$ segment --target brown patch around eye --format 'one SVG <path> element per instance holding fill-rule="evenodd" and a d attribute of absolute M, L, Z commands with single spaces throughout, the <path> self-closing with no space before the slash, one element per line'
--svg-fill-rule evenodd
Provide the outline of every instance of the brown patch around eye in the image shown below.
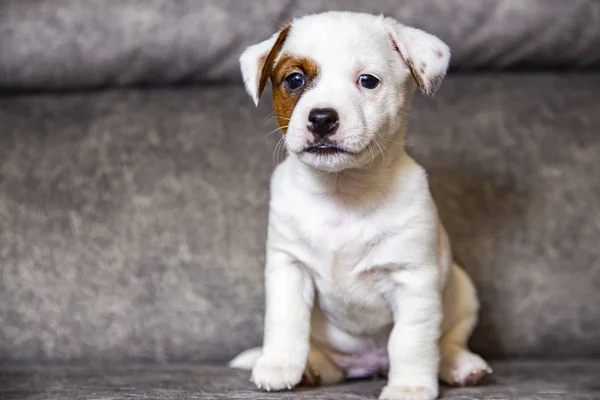
<path fill-rule="evenodd" d="M 271 80 L 273 88 L 273 105 L 278 124 L 284 134 L 286 133 L 292 113 L 297 103 L 303 94 L 314 85 L 319 72 L 318 64 L 313 60 L 307 57 L 294 56 L 290 54 L 283 54 L 273 69 L 271 75 Z M 305 81 L 304 86 L 296 92 L 290 91 L 285 85 L 285 78 L 294 72 L 298 72 L 303 74 Z"/>
<path fill-rule="evenodd" d="M 435 53 L 438 58 L 442 58 L 443 57 L 443 53 L 439 50 L 436 50 Z"/>

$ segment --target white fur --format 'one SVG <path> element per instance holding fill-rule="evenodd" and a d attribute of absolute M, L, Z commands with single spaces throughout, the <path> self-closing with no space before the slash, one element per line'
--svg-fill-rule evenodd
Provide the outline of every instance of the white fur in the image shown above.
<path fill-rule="evenodd" d="M 293 112 L 285 139 L 289 156 L 275 171 L 272 178 L 265 278 L 267 290 L 264 347 L 244 353 L 230 363 L 233 367 L 253 368 L 252 379 L 258 387 L 267 390 L 285 390 L 299 383 L 306 369 L 321 377 L 321 383 L 337 383 L 348 377 L 388 374 L 388 383 L 381 395 L 381 399 L 432 399 L 438 396 L 438 376 L 452 384 L 465 384 L 489 371 L 487 363 L 467 349 L 467 340 L 476 322 L 478 306 L 475 290 L 467 275 L 452 260 L 450 246 L 429 191 L 426 173 L 404 150 L 405 117 L 415 85 L 406 61 L 417 67 L 422 91 L 432 95 L 448 66 L 449 50 L 437 37 L 402 25 L 391 19 L 362 14 L 332 12 L 295 19 L 281 51 L 314 59 L 321 69 L 316 83 L 302 95 Z M 339 130 L 331 138 L 351 153 L 325 156 L 306 153 L 303 149 L 313 139 L 305 123 L 311 108 L 334 107 L 340 116 Z M 270 51 L 277 35 L 248 49 L 240 58 L 247 91 L 258 102 L 258 59 Z M 357 85 L 359 75 L 367 73 L 377 76 L 382 83 L 372 91 Z"/>
<path fill-rule="evenodd" d="M 278 34 L 274 34 L 272 37 L 256 45 L 250 47 L 241 55 L 240 62 L 242 77 L 245 84 L 246 90 L 256 105 L 258 104 L 259 100 L 258 88 L 259 84 L 260 74 L 261 73 L 260 68 L 259 58 L 264 55 L 267 55 L 273 46 L 277 38 Z"/>

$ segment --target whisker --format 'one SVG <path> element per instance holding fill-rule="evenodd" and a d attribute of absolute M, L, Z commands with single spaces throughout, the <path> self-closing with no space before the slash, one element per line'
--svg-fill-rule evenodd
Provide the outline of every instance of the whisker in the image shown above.
<path fill-rule="evenodd" d="M 372 144 L 370 141 L 367 145 L 367 147 L 369 150 L 371 155 L 371 159 L 370 166 L 372 166 L 375 158 L 373 149 Z"/>
<path fill-rule="evenodd" d="M 276 163 L 280 163 L 280 158 L 282 151 L 284 154 L 284 158 L 287 154 L 287 148 L 286 150 L 284 139 L 285 141 L 285 136 L 282 136 L 278 142 L 276 146 L 273 154 L 273 158 Z"/>
<path fill-rule="evenodd" d="M 272 113 L 267 113 L 263 118 L 261 121 L 261 124 L 264 124 L 272 119 L 276 117 L 276 115 Z"/>
<path fill-rule="evenodd" d="M 278 116 L 274 114 L 264 118 L 262 122 L 263 124 L 270 121 L 274 119 L 288 121 L 288 122 L 292 119 L 285 117 L 278 117 Z"/>
<path fill-rule="evenodd" d="M 381 137 L 384 141 L 398 144 L 402 146 L 414 146 L 417 144 L 404 141 L 403 142 Z"/>
<path fill-rule="evenodd" d="M 376 134 L 375 139 L 376 140 L 378 139 L 376 138 L 383 139 L 381 140 L 385 139 L 384 137 L 379 134 Z M 378 145 L 383 146 L 384 149 L 387 150 L 387 147 L 382 143 L 378 143 Z"/>
<path fill-rule="evenodd" d="M 285 146 L 285 141 L 284 143 L 283 141 L 282 146 L 280 146 L 280 151 L 278 156 L 278 163 L 282 161 L 280 160 L 279 159 L 279 155 L 281 155 L 281 158 L 282 160 L 286 158 L 288 153 L 287 150 L 287 148 Z"/>
<path fill-rule="evenodd" d="M 265 135 L 267 137 L 278 131 L 282 131 L 283 132 L 282 130 L 287 128 L 290 126 L 288 125 L 280 127 L 279 127 L 270 132 Z"/>
<path fill-rule="evenodd" d="M 377 139 L 378 138 L 374 138 L 374 142 L 379 148 L 384 162 L 385 160 L 385 155 L 384 151 L 382 147 L 379 143 Z"/>
<path fill-rule="evenodd" d="M 417 117 L 417 115 L 409 111 L 405 110 L 401 110 L 400 113 L 400 114 L 404 116 Z"/>
<path fill-rule="evenodd" d="M 274 149 L 273 154 L 273 160 L 274 162 L 278 162 L 276 155 L 278 154 L 279 147 L 282 143 L 285 137 L 283 136 L 282 136 L 277 143 Z"/>

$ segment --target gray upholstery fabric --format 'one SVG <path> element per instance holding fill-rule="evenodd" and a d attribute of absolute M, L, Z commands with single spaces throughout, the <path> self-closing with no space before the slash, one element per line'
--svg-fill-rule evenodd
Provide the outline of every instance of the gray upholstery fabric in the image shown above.
<path fill-rule="evenodd" d="M 80 361 L 85 362 L 168 361 L 186 362 L 223 361 L 261 340 L 263 296 L 262 279 L 269 175 L 274 165 L 273 149 L 279 134 L 266 135 L 275 128 L 268 100 L 255 109 L 240 86 L 117 91 L 63 95 L 0 96 L 0 359 L 6 362 Z M 600 74 L 487 75 L 451 76 L 433 101 L 417 96 L 409 127 L 409 150 L 430 171 L 432 188 L 459 260 L 475 280 L 482 301 L 481 322 L 473 341 L 474 348 L 487 356 L 600 357 L 600 349 L 600 153 Z"/>
<path fill-rule="evenodd" d="M 0 90 L 83 88 L 110 85 L 221 80 L 238 78 L 237 58 L 245 47 L 265 39 L 292 17 L 328 10 L 347 10 L 386 14 L 395 17 L 409 25 L 416 26 L 438 35 L 453 49 L 452 67 L 465 69 L 484 68 L 547 68 L 600 67 L 600 2 L 593 0 L 383 0 L 375 1 L 353 0 L 256 0 L 250 1 L 224 0 L 4 0 L 0 3 Z"/>
<path fill-rule="evenodd" d="M 341 385 L 321 388 L 297 388 L 293 392 L 267 393 L 258 391 L 248 382 L 249 372 L 231 370 L 224 367 L 167 365 L 147 365 L 133 367 L 121 366 L 110 368 L 82 368 L 64 367 L 22 368 L 16 367 L 0 368 L 0 397 L 4 400 L 63 400 L 67 399 L 90 400 L 104 399 L 108 400 L 143 399 L 166 400 L 187 399 L 262 399 L 326 400 L 336 399 L 359 400 L 375 400 L 386 381 L 382 380 L 357 381 Z M 565 399 L 574 400 L 591 400 L 600 398 L 600 361 L 529 362 L 505 361 L 492 363 L 495 372 L 479 386 L 468 388 L 441 388 L 441 399 L 480 399 L 547 400 Z"/>

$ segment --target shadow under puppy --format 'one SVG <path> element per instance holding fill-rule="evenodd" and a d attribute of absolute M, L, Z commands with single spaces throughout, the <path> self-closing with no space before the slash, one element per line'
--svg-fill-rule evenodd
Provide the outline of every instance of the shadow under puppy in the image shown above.
<path fill-rule="evenodd" d="M 426 95 L 433 95 L 445 76 L 450 57 L 449 48 L 437 37 L 381 16 L 344 12 L 329 12 L 295 19 L 268 40 L 246 49 L 239 60 L 246 88 L 256 104 L 269 80 L 272 84 L 274 110 L 285 141 L 288 156 L 272 175 L 266 262 L 266 315 L 263 347 L 244 352 L 231 362 L 232 367 L 252 369 L 252 381 L 264 390 L 287 390 L 302 382 L 310 384 L 335 384 L 345 379 L 384 374 L 389 377 L 380 399 L 435 399 L 438 395 L 438 378 L 451 385 L 473 384 L 492 371 L 482 358 L 468 350 L 467 342 L 477 320 L 478 300 L 471 280 L 452 259 L 450 244 L 429 191 L 426 173 L 403 149 L 407 113 L 415 85 Z"/>

